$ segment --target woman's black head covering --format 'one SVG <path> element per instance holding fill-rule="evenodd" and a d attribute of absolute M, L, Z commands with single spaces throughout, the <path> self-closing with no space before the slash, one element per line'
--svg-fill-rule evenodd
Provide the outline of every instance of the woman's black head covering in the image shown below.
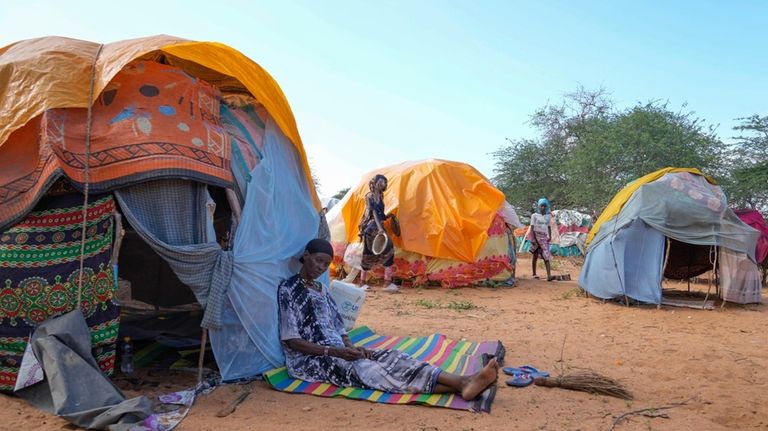
<path fill-rule="evenodd" d="M 376 174 L 369 182 L 369 188 L 371 192 L 375 192 L 375 186 L 378 181 L 382 179 L 388 182 L 388 180 L 385 175 L 380 174 Z"/>
<path fill-rule="evenodd" d="M 308 242 L 305 248 L 305 251 L 311 254 L 318 253 L 323 253 L 333 257 L 333 249 L 331 245 L 326 239 L 317 238 Z"/>

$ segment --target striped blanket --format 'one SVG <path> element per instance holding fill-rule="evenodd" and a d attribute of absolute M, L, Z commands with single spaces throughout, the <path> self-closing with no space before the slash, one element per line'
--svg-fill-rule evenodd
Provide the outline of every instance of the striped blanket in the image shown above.
<path fill-rule="evenodd" d="M 357 345 L 372 349 L 395 349 L 403 351 L 418 359 L 431 363 L 446 371 L 462 375 L 472 374 L 480 369 L 485 361 L 493 354 L 501 365 L 505 351 L 501 341 L 473 342 L 462 340 L 451 340 L 440 334 L 433 334 L 426 337 L 401 337 L 376 334 L 366 326 L 356 328 L 349 333 L 350 340 Z M 374 402 L 392 404 L 416 404 L 479 412 L 489 412 L 497 389 L 493 386 L 485 391 L 476 400 L 466 401 L 456 394 L 396 394 L 373 390 L 354 388 L 342 388 L 327 383 L 309 382 L 292 378 L 288 374 L 285 366 L 265 373 L 264 378 L 276 390 L 291 393 L 303 393 L 326 397 L 341 397 L 366 400 Z"/>

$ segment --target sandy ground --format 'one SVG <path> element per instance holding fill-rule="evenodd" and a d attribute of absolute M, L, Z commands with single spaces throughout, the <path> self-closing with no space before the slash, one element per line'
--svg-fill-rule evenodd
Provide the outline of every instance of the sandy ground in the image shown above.
<path fill-rule="evenodd" d="M 374 291 L 369 294 L 358 322 L 380 333 L 418 336 L 438 331 L 452 338 L 501 339 L 507 348 L 506 365 L 530 364 L 553 373 L 585 366 L 620 380 L 635 394 L 635 400 L 629 401 L 559 389 L 537 387 L 515 388 L 504 385 L 504 375 L 499 376 L 497 396 L 490 415 L 417 406 L 392 406 L 359 401 L 286 394 L 273 391 L 260 381 L 252 384 L 253 393 L 229 416 L 220 418 L 216 414 L 240 394 L 246 386 L 226 385 L 199 399 L 179 430 L 322 430 L 326 429 L 451 430 L 610 430 L 616 416 L 635 410 L 679 403 L 687 404 L 663 411 L 669 418 L 633 416 L 617 425 L 616 430 L 768 430 L 768 305 L 734 306 L 708 311 L 684 308 L 628 307 L 581 296 L 577 286 L 578 267 L 571 261 L 557 261 L 555 273 L 570 273 L 574 281 L 549 283 L 530 278 L 530 261 L 521 258 L 518 284 L 515 288 L 407 289 L 395 295 Z M 30 408 L 23 401 L 3 395 L 0 422 L 1 429 L 48 430 L 75 429 L 63 420 Z M 193 381 L 193 376 L 153 376 L 159 385 L 153 388 L 131 388 L 127 382 L 119 382 L 129 394 L 178 390 Z M 448 309 L 450 303 L 463 303 L 468 310 Z"/>

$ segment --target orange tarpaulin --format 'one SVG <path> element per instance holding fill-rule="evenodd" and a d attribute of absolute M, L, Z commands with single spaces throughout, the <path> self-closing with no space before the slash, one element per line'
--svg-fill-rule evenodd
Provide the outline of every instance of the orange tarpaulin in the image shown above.
<path fill-rule="evenodd" d="M 52 108 L 88 108 L 90 91 L 93 84 L 93 103 L 97 100 L 113 78 L 134 59 L 156 60 L 162 57 L 163 61 L 211 84 L 222 91 L 248 93 L 254 96 L 264 107 L 295 147 L 301 158 L 311 195 L 318 210 L 320 204 L 315 192 L 306 156 L 293 114 L 281 89 L 272 77 L 257 64 L 232 48 L 219 43 L 190 41 L 170 36 L 162 35 L 101 45 L 96 43 L 59 37 L 48 37 L 22 41 L 0 48 L 0 143 L 0 151 L 11 134 Z"/>
<path fill-rule="evenodd" d="M 365 195 L 369 192 L 368 182 L 375 174 L 383 174 L 388 178 L 389 184 L 384 196 L 386 211 L 396 214 L 400 222 L 402 236 L 392 238 L 398 248 L 428 256 L 470 262 L 475 261 L 488 238 L 488 230 L 504 200 L 504 194 L 497 189 L 476 169 L 464 163 L 432 159 L 423 161 L 407 162 L 378 169 L 365 175 L 361 183 L 351 190 L 339 204 L 344 222 L 347 242 L 358 242 L 358 225 L 365 210 Z"/>
<path fill-rule="evenodd" d="M 152 179 L 174 177 L 186 178 L 222 187 L 233 187 L 233 174 L 231 167 L 231 140 L 220 119 L 220 93 L 217 88 L 174 67 L 154 62 L 137 60 L 124 67 L 110 82 L 93 104 L 90 121 L 90 150 L 86 151 L 86 135 L 89 111 L 84 108 L 53 108 L 34 118 L 12 133 L 0 150 L 0 228 L 25 215 L 53 182 L 63 173 L 75 186 L 84 187 L 87 152 L 90 190 L 96 193 L 106 192 L 114 188 Z"/>
<path fill-rule="evenodd" d="M 172 67 L 148 61 L 136 61 L 131 63 L 113 78 L 94 104 L 91 122 L 91 144 L 90 181 L 94 186 L 119 178 L 127 179 L 157 169 L 163 169 L 168 174 L 175 171 L 211 184 L 232 184 L 232 175 L 230 169 L 230 138 L 220 123 L 220 94 L 217 89 Z M 61 161 L 60 166 L 71 180 L 78 183 L 84 182 L 82 169 L 84 165 L 87 109 L 52 109 L 44 115 L 42 143 L 52 147 Z"/>

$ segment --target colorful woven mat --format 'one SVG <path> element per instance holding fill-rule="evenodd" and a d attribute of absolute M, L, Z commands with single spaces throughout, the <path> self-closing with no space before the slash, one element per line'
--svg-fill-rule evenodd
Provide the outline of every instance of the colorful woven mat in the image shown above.
<path fill-rule="evenodd" d="M 407 353 L 416 358 L 437 366 L 446 371 L 462 375 L 473 374 L 481 368 L 484 360 L 494 355 L 501 365 L 505 351 L 500 341 L 472 342 L 465 340 L 451 340 L 440 334 L 433 334 L 426 337 L 405 337 L 378 335 L 365 326 L 356 328 L 349 333 L 350 340 L 357 345 L 370 349 L 396 349 Z M 292 393 L 303 393 L 326 397 L 343 397 L 390 404 L 417 404 L 463 410 L 489 412 L 495 395 L 495 385 L 486 390 L 476 400 L 466 401 L 456 394 L 402 394 L 386 393 L 381 391 L 356 388 L 343 388 L 326 383 L 308 382 L 289 377 L 285 366 L 265 373 L 264 378 L 274 388 L 280 391 Z"/>

